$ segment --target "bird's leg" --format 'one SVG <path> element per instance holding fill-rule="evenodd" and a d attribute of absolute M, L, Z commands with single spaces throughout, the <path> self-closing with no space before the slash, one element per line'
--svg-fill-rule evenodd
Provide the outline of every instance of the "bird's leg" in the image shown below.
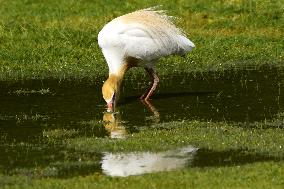
<path fill-rule="evenodd" d="M 140 97 L 141 100 L 145 100 L 145 101 L 149 100 L 156 88 L 158 84 L 159 80 L 159 78 L 155 72 L 153 68 L 145 68 L 146 72 L 147 72 L 151 79 L 151 84 L 144 94 Z"/>

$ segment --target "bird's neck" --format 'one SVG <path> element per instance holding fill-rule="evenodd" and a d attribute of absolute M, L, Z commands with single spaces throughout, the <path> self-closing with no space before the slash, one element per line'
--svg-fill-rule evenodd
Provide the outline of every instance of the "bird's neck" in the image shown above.
<path fill-rule="evenodd" d="M 132 67 L 137 67 L 139 62 L 140 61 L 136 58 L 132 57 L 124 57 L 122 61 L 121 62 L 117 64 L 118 63 L 113 64 L 112 62 L 108 63 L 109 65 L 109 75 L 115 75 L 117 77 L 122 79 L 124 75 L 127 71 L 128 70 Z"/>
<path fill-rule="evenodd" d="M 115 90 L 117 94 L 118 97 L 119 95 L 120 87 L 124 76 L 127 71 L 132 67 L 134 67 L 138 65 L 138 60 L 134 58 L 128 57 L 124 59 L 124 62 L 116 72 L 112 72 L 110 69 L 109 76 L 107 83 L 109 83 Z"/>
<path fill-rule="evenodd" d="M 106 87 L 108 87 L 108 86 L 114 89 L 114 90 L 116 94 L 116 101 L 119 97 L 120 91 L 120 87 L 124 76 L 128 69 L 129 69 L 126 63 L 125 65 L 124 63 L 123 67 L 122 65 L 118 72 L 111 72 L 110 71 L 109 76 L 106 82 L 105 83 Z"/>
<path fill-rule="evenodd" d="M 128 67 L 125 63 L 124 65 L 122 65 L 120 69 L 118 71 L 114 72 L 110 71 L 109 74 L 109 78 L 115 78 L 114 80 L 118 82 L 122 80 L 124 76 L 128 69 Z"/>
<path fill-rule="evenodd" d="M 126 72 L 132 67 L 134 67 L 138 65 L 138 60 L 134 58 L 128 57 L 129 58 L 125 58 L 124 62 L 117 71 L 113 72 L 110 69 L 109 75 L 109 79 L 111 79 L 111 77 L 118 86 L 119 87 Z"/>

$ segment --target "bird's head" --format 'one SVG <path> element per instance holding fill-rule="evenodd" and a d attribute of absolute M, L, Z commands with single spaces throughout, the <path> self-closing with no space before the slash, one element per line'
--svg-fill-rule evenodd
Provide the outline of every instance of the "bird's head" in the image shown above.
<path fill-rule="evenodd" d="M 110 75 L 108 79 L 104 82 L 102 89 L 102 91 L 103 97 L 107 104 L 107 111 L 110 112 L 114 112 L 115 106 L 118 99 L 119 92 L 120 82 L 116 76 L 112 75 Z"/>

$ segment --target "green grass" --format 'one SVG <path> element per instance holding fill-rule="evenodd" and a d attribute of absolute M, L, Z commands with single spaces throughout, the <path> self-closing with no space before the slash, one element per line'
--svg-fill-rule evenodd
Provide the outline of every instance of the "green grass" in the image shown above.
<path fill-rule="evenodd" d="M 139 133 L 133 134 L 126 140 L 116 140 L 114 139 L 76 136 L 76 132 L 64 130 L 60 133 L 57 129 L 52 133 L 46 133 L 45 137 L 49 145 L 62 145 L 65 147 L 60 150 L 66 154 L 72 153 L 75 159 L 80 157 L 81 161 L 55 161 L 44 167 L 40 164 L 20 169 L 14 171 L 14 175 L 9 176 L 3 175 L 0 179 L 0 184 L 6 188 L 122 188 L 143 188 L 147 187 L 154 188 L 187 188 L 191 187 L 204 188 L 283 188 L 284 184 L 283 179 L 284 162 L 282 161 L 284 157 L 283 146 L 284 142 L 283 123 L 283 115 L 279 113 L 279 116 L 269 122 L 241 123 L 237 124 L 190 121 L 177 122 L 157 125 L 151 129 L 143 130 Z M 131 176 L 126 178 L 110 177 L 97 173 L 92 172 L 83 177 L 81 176 L 74 176 L 63 178 L 56 178 L 63 173 L 74 172 L 74 174 L 83 167 L 100 165 L 99 159 L 94 158 L 93 153 L 124 151 L 157 151 L 170 149 L 190 144 L 217 153 L 230 152 L 227 158 L 236 160 L 223 165 L 214 164 L 203 167 L 194 166 L 171 172 L 144 174 L 140 176 Z M 249 155 L 253 158 L 249 161 L 243 161 L 236 159 Z M 20 144 L 28 151 L 34 149 L 33 145 Z"/>
<path fill-rule="evenodd" d="M 181 189 L 190 188 L 261 188 L 283 188 L 283 173 L 284 163 L 278 163 L 266 162 L 264 163 L 258 163 L 238 166 L 237 168 L 229 167 L 211 168 L 205 169 L 195 168 L 185 171 L 179 171 L 168 173 L 153 174 L 124 178 L 117 178 L 105 177 L 98 175 L 94 175 L 85 177 L 62 180 L 60 181 L 56 179 L 48 179 L 38 180 L 34 182 L 26 178 L 13 178 L 15 177 L 4 178 L 6 182 L 13 186 L 13 184 L 16 180 L 21 183 L 17 188 L 52 188 L 56 189 L 63 188 L 110 188 L 114 189 L 123 187 L 124 188 L 136 188 L 141 189 L 146 187 L 149 188 L 177 188 Z"/>
<path fill-rule="evenodd" d="M 284 188 L 284 151 L 283 114 L 280 113 L 275 119 L 252 123 L 238 123 L 194 121 L 185 121 L 157 124 L 151 129 L 143 129 L 131 135 L 125 140 L 91 137 L 91 131 L 103 129 L 103 123 L 95 120 L 90 122 L 82 123 L 83 131 L 71 129 L 59 128 L 43 131 L 42 135 L 35 140 L 39 143 L 30 143 L 11 141 L 6 135 L 0 135 L 0 144 L 15 154 L 26 154 L 27 157 L 18 157 L 28 164 L 12 171 L 9 175 L 0 166 L 0 188 L 147 188 Z M 107 76 L 108 69 L 97 43 L 97 35 L 104 24 L 116 17 L 134 10 L 159 5 L 171 15 L 179 17 L 176 22 L 196 45 L 196 49 L 185 57 L 173 57 L 162 58 L 157 66 L 159 74 L 165 77 L 176 72 L 187 72 L 202 77 L 202 72 L 216 71 L 216 78 L 223 70 L 265 66 L 276 67 L 283 67 L 284 59 L 284 0 L 220 0 L 216 1 L 202 0 L 151 1 L 147 0 L 122 1 L 107 0 L 103 1 L 77 0 L 54 1 L 50 0 L 0 0 L 0 81 L 10 81 L 17 82 L 22 80 L 37 79 L 74 80 L 89 79 L 100 83 L 101 78 Z M 255 157 L 261 157 L 270 159 L 216 166 L 198 167 L 191 167 L 171 172 L 155 173 L 124 178 L 115 178 L 92 172 L 82 175 L 79 170 L 100 165 L 99 160 L 92 154 L 101 152 L 158 151 L 166 150 L 188 145 L 192 145 L 218 153 L 248 154 Z M 10 115 L 18 122 L 35 122 L 51 119 L 47 116 L 39 114 L 32 116 L 24 113 L 19 115 Z M 11 92 L 21 97 L 34 94 L 53 95 L 49 88 L 38 90 L 23 89 Z M 43 154 L 39 154 L 35 162 L 24 161 L 36 149 L 41 149 Z M 129 79 L 140 77 L 143 70 L 133 69 L 128 75 Z M 44 153 L 51 148 L 56 154 Z M 53 160 L 58 154 L 61 158 Z M 68 177 L 59 177 L 68 173 Z"/>
<path fill-rule="evenodd" d="M 52 1 L 22 1 L 18 0 L 8 1 L 2 0 L 0 10 L 0 80 L 13 80 L 33 78 L 41 78 L 76 79 L 87 78 L 94 79 L 107 75 L 108 70 L 101 52 L 97 44 L 97 35 L 104 24 L 116 17 L 134 10 L 162 4 L 162 9 L 168 10 L 169 14 L 180 18 L 175 22 L 187 33 L 189 37 L 196 45 L 196 49 L 185 58 L 172 57 L 161 60 L 158 69 L 160 74 L 169 74 L 173 71 L 199 71 L 227 69 L 234 67 L 267 64 L 274 66 L 283 65 L 284 39 L 284 20 L 283 11 L 284 1 L 237 0 L 217 1 L 198 0 L 186 1 L 160 1 L 154 2 L 145 0 L 141 1 L 91 1 L 83 0 L 79 1 L 67 0 L 58 2 Z"/>

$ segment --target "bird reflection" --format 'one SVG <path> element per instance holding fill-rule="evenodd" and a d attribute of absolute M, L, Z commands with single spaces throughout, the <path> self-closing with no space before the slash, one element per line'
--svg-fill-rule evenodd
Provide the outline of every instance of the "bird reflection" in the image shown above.
<path fill-rule="evenodd" d="M 103 123 L 105 128 L 109 134 L 110 137 L 113 138 L 126 138 L 128 133 L 124 125 L 124 121 L 121 118 L 120 114 L 118 110 L 115 111 L 117 112 L 107 112 L 109 111 L 104 112 L 103 117 Z M 152 105 L 150 101 L 142 100 L 141 99 L 142 104 L 146 106 L 148 110 L 152 113 L 152 116 L 147 117 L 146 119 L 150 120 L 154 123 L 159 123 L 160 121 L 160 115 L 157 109 Z"/>
<path fill-rule="evenodd" d="M 152 101 L 146 100 L 141 100 L 141 101 L 153 115 L 149 117 L 154 123 L 159 123 L 160 121 L 160 115 L 158 111 L 155 107 L 151 102 Z"/>
<path fill-rule="evenodd" d="M 113 138 L 125 138 L 127 136 L 127 132 L 123 124 L 123 123 L 120 118 L 119 113 L 115 113 L 105 112 L 103 116 L 103 120 L 105 129 L 108 131 L 110 137 Z"/>
<path fill-rule="evenodd" d="M 124 177 L 132 175 L 138 175 L 148 173 L 174 170 L 181 169 L 189 165 L 193 162 L 194 158 L 197 153 L 198 148 L 191 146 L 185 146 L 177 149 L 159 152 L 141 152 L 119 153 L 113 153 L 107 152 L 103 154 L 102 162 L 102 168 L 103 172 L 107 175 L 114 176 L 119 176 Z"/>

